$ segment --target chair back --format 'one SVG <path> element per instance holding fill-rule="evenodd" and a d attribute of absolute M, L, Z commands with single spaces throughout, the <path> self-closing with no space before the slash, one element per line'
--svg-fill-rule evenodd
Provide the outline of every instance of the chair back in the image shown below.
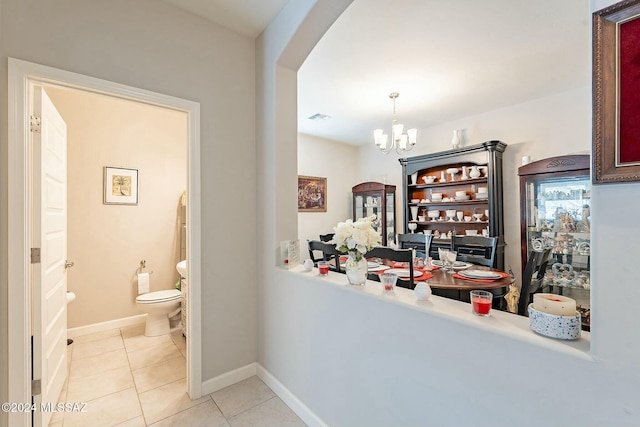
<path fill-rule="evenodd" d="M 331 269 L 338 272 L 341 272 L 340 262 L 339 258 L 340 254 L 334 244 L 313 240 L 307 240 L 307 244 L 310 258 L 314 262 L 314 266 L 317 266 L 317 262 L 322 260 L 327 261 L 334 260 L 334 266 L 329 265 Z M 323 253 L 320 256 L 316 257 L 314 251 Z"/>
<path fill-rule="evenodd" d="M 531 251 L 530 255 L 524 270 L 520 292 L 520 298 L 518 302 L 518 314 L 526 316 L 528 313 L 528 306 L 531 300 L 531 295 L 539 291 L 542 286 L 546 269 L 548 265 L 551 253 L 551 249 L 546 249 L 542 251 Z"/>
<path fill-rule="evenodd" d="M 320 241 L 325 242 L 330 242 L 333 238 L 335 234 L 336 233 L 330 233 L 326 234 L 323 234 L 319 235 L 319 237 Z"/>
<path fill-rule="evenodd" d="M 414 289 L 415 287 L 413 269 L 413 251 L 410 249 L 395 249 L 381 246 L 373 248 L 373 249 L 365 254 L 365 258 L 379 258 L 399 262 L 408 263 L 409 265 L 410 276 L 408 281 L 399 278 L 396 285 L 398 286 L 410 289 Z"/>
<path fill-rule="evenodd" d="M 457 252 L 457 260 L 490 267 L 494 267 L 498 237 L 470 236 L 453 236 L 452 241 L 452 249 Z"/>
<path fill-rule="evenodd" d="M 423 258 L 427 258 L 429 254 L 433 235 L 425 235 L 421 233 L 408 233 L 406 234 L 398 234 L 398 244 L 399 248 L 404 249 L 416 249 L 416 256 Z"/>

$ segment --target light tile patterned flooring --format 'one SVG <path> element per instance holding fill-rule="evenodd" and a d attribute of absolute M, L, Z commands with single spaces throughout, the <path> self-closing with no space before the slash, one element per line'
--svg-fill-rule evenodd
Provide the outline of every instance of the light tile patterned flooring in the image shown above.
<path fill-rule="evenodd" d="M 126 328 L 116 329 L 75 338 L 73 344 L 68 346 L 69 374 L 59 401 L 70 403 L 86 402 L 86 413 L 71 412 L 54 414 L 49 426 L 56 427 L 92 426 L 97 427 L 158 427 L 181 426 L 234 427 L 305 427 L 305 423 L 268 388 L 259 378 L 255 376 L 196 400 L 190 400 L 186 392 L 186 341 L 180 332 L 158 337 L 144 337 L 144 324 Z"/>

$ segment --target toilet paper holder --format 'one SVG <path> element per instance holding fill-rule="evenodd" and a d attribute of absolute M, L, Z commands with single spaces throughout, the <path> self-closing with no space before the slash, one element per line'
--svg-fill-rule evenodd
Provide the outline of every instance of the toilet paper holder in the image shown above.
<path fill-rule="evenodd" d="M 142 270 L 146 268 L 146 260 L 142 259 L 140 262 L 140 264 L 136 271 L 136 273 L 141 273 L 144 271 Z M 153 274 L 153 271 L 150 271 L 149 274 Z"/>

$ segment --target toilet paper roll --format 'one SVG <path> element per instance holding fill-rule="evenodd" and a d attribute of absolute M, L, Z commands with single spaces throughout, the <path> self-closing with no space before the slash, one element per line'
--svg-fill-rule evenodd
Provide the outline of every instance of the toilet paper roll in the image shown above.
<path fill-rule="evenodd" d="M 136 276 L 138 277 L 138 294 L 141 294 L 148 293 L 150 289 L 149 278 L 149 273 L 140 273 Z"/>

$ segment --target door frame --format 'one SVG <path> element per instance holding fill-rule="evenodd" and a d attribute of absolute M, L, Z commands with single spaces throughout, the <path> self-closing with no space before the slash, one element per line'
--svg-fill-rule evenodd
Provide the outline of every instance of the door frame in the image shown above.
<path fill-rule="evenodd" d="M 201 307 L 197 302 L 201 300 L 201 223 L 199 214 L 201 209 L 200 174 L 200 104 L 195 102 L 17 59 L 8 58 L 8 224 L 8 330 L 8 402 L 31 403 L 31 281 L 30 272 L 31 220 L 32 204 L 30 198 L 32 179 L 29 115 L 32 110 L 31 86 L 36 85 L 63 87 L 108 95 L 136 102 L 140 102 L 183 112 L 188 115 L 188 147 L 187 248 L 189 287 L 190 296 L 187 300 L 187 327 L 190 332 L 187 337 L 187 392 L 193 400 L 202 396 L 201 337 Z M 31 425 L 31 413 L 9 413 L 9 425 Z"/>

